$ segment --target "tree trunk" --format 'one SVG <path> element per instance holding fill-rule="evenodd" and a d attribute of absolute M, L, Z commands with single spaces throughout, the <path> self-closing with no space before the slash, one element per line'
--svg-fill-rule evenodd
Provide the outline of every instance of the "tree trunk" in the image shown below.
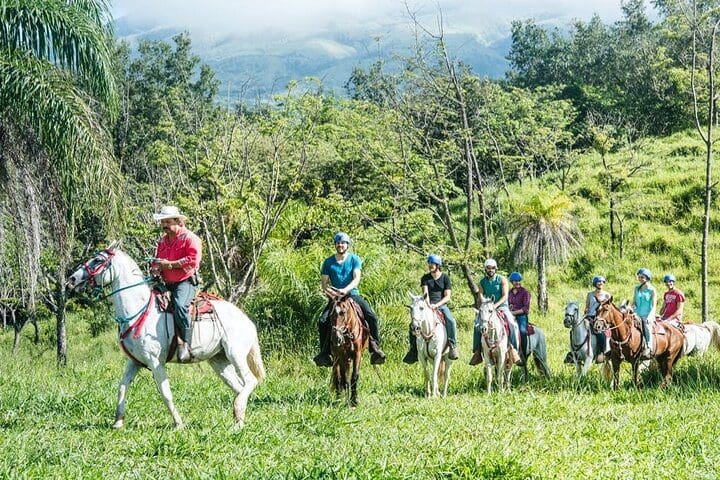
<path fill-rule="evenodd" d="M 538 309 L 542 314 L 546 314 L 548 309 L 548 300 L 547 285 L 546 272 L 545 249 L 545 242 L 541 240 L 541 244 L 537 261 L 537 270 L 538 274 L 537 285 L 538 296 L 537 294 Z"/>
<path fill-rule="evenodd" d="M 56 317 L 57 343 L 57 362 L 59 366 L 64 367 L 67 363 L 67 343 L 66 320 L 65 314 L 66 310 L 66 301 L 64 272 L 66 271 L 65 261 L 61 261 L 56 276 L 55 296 L 56 302 L 56 309 L 55 313 Z"/>
<path fill-rule="evenodd" d="M 614 245 L 616 240 L 616 235 L 614 223 L 616 213 L 615 212 L 615 201 L 613 196 L 613 192 L 611 189 L 610 193 L 609 206 L 609 222 L 610 232 L 611 244 Z"/>
<path fill-rule="evenodd" d="M 619 258 L 623 259 L 624 253 L 624 227 L 623 222 L 621 217 L 616 213 L 616 215 L 618 222 L 619 229 L 618 233 L 619 237 L 618 236 L 619 244 Z"/>

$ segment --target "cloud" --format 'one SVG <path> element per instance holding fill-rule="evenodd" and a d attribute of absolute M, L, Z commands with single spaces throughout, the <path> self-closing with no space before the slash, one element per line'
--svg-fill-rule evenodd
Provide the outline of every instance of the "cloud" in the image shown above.
<path fill-rule="evenodd" d="M 151 0 L 115 0 L 113 10 L 116 17 L 126 16 L 133 21 L 158 26 L 181 27 L 195 33 L 225 35 L 243 37 L 261 34 L 288 38 L 294 36 L 320 33 L 326 30 L 357 29 L 377 29 L 385 25 L 408 21 L 404 2 L 400 0 Z M 493 0 L 439 0 L 446 25 L 467 31 L 481 31 L 485 25 L 499 22 L 506 23 L 513 19 L 521 19 L 548 14 L 570 18 L 588 19 L 595 11 L 606 21 L 613 21 L 620 17 L 620 0 L 596 0 L 590 3 L 583 0 L 507 0 L 500 2 Z M 425 0 L 409 1 L 411 10 L 417 11 L 428 21 L 434 21 L 437 2 Z"/>

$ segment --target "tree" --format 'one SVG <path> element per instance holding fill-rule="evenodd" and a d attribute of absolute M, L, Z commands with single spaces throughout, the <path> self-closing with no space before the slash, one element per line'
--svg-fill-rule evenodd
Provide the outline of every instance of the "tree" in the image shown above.
<path fill-rule="evenodd" d="M 690 71 L 690 86 L 695 127 L 706 148 L 706 165 L 705 171 L 703 229 L 701 248 L 701 262 L 702 322 L 708 321 L 709 315 L 708 253 L 712 196 L 715 185 L 712 179 L 712 166 L 714 159 L 715 127 L 718 122 L 718 96 L 716 75 L 718 71 L 718 50 L 717 41 L 720 30 L 720 9 L 716 1 L 680 0 L 656 0 L 656 4 L 666 16 L 664 23 L 666 35 L 671 36 L 669 29 L 673 30 L 672 37 L 681 39 L 676 48 L 677 61 Z"/>
<path fill-rule="evenodd" d="M 519 264 L 525 262 L 534 264 L 537 270 L 538 277 L 537 284 L 537 294 L 538 308 L 542 313 L 546 313 L 548 308 L 548 300 L 546 270 L 547 263 L 557 263 L 566 262 L 573 251 L 580 248 L 579 240 L 581 235 L 576 222 L 571 213 L 572 203 L 567 196 L 559 192 L 537 190 L 529 196 L 527 200 L 514 207 L 515 220 L 514 225 L 517 231 L 514 247 L 514 259 Z"/>
<path fill-rule="evenodd" d="M 64 365 L 66 356 L 64 276 L 70 259 L 74 236 L 74 218 L 84 206 L 103 205 L 102 212 L 113 213 L 118 183 L 108 136 L 103 125 L 104 119 L 115 115 L 117 108 L 116 88 L 112 70 L 111 36 L 109 5 L 103 0 L 34 1 L 30 0 L 3 0 L 0 4 L 0 136 L 3 144 L 20 144 L 21 148 L 0 150 L 0 170 L 6 173 L 0 182 L 27 185 L 25 201 L 19 204 L 20 210 L 15 217 L 17 230 L 26 230 L 35 241 L 28 248 L 37 249 L 40 239 L 37 231 L 38 213 L 49 222 L 48 247 L 56 253 L 53 271 L 57 303 L 58 362 Z M 40 256 L 26 255 L 27 261 L 33 263 L 31 283 L 37 285 Z M 27 301 L 33 305 L 36 299 L 28 296 Z M 40 202 L 40 191 L 45 201 Z"/>

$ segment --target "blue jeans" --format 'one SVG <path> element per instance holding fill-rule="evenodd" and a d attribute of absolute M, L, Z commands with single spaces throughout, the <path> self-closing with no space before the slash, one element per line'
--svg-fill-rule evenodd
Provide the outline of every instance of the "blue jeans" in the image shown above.
<path fill-rule="evenodd" d="M 189 307 L 195 295 L 196 288 L 188 279 L 175 284 L 168 284 L 167 287 L 171 294 L 171 298 L 174 308 L 174 321 L 176 328 L 178 334 L 183 341 L 190 344 L 192 335 L 192 331 L 190 323 L 189 311 Z"/>
<path fill-rule="evenodd" d="M 527 314 L 521 314 L 516 316 L 515 316 L 519 329 L 520 335 L 521 353 L 528 353 L 529 343 L 527 338 L 528 316 Z"/>

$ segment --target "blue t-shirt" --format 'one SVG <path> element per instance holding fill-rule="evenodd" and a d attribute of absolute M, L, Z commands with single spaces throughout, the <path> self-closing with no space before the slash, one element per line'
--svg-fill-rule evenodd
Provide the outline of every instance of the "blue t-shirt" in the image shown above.
<path fill-rule="evenodd" d="M 652 297 L 653 293 L 655 290 L 653 286 L 648 283 L 645 288 L 641 290 L 639 285 L 635 287 L 634 301 L 636 308 L 635 313 L 643 319 L 646 319 L 651 312 L 653 306 Z"/>
<path fill-rule="evenodd" d="M 331 285 L 336 288 L 344 288 L 352 282 L 353 278 L 353 269 L 361 270 L 362 263 L 359 257 L 353 253 L 349 253 L 345 260 L 341 263 L 336 261 L 335 255 L 328 257 L 323 263 L 321 270 L 321 274 L 329 277 Z M 353 288 L 349 293 L 352 295 L 359 295 L 359 288 Z"/>

